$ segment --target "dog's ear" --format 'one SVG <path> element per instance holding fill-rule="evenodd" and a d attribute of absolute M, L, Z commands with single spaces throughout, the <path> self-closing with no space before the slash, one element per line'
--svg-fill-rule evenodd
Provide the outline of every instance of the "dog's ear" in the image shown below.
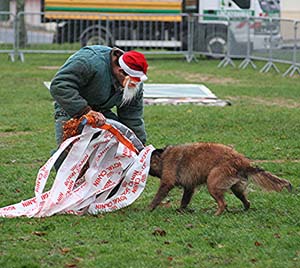
<path fill-rule="evenodd" d="M 153 152 L 151 156 L 151 161 L 160 161 L 161 159 L 161 154 L 160 154 L 157 152 Z"/>
<path fill-rule="evenodd" d="M 161 156 L 164 150 L 165 149 L 155 149 L 152 153 L 151 155 L 150 166 L 149 174 L 153 176 L 159 177 L 159 178 L 161 177 L 162 167 L 162 160 Z"/>
<path fill-rule="evenodd" d="M 164 152 L 165 148 L 161 148 L 159 149 L 155 149 L 152 154 L 153 155 L 162 156 L 160 155 Z"/>
<path fill-rule="evenodd" d="M 161 160 L 161 155 L 163 151 L 160 149 L 156 149 L 152 152 L 151 157 L 151 165 L 155 163 L 157 165 Z"/>

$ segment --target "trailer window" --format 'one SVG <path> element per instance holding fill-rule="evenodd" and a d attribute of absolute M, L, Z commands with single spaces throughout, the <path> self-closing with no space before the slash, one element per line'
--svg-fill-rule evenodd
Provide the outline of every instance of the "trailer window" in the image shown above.
<path fill-rule="evenodd" d="M 279 6 L 279 2 L 275 0 L 276 1 L 270 0 L 260 0 L 260 5 L 263 11 L 266 12 L 279 11 L 280 7 Z"/>
<path fill-rule="evenodd" d="M 234 0 L 232 1 L 242 9 L 249 9 L 250 7 L 250 0 Z"/>

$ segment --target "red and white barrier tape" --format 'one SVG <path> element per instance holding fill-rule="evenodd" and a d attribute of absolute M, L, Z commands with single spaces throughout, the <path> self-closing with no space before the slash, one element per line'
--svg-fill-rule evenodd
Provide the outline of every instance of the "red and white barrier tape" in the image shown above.
<path fill-rule="evenodd" d="M 81 134 L 65 141 L 51 158 L 40 169 L 36 178 L 35 193 L 35 197 L 16 204 L 0 208 L 0 217 L 17 217 L 21 216 L 34 217 L 44 217 L 56 214 L 72 214 L 81 215 L 86 213 L 95 214 L 117 210 L 133 203 L 140 195 L 144 189 L 149 171 L 151 154 L 154 149 L 151 145 L 146 147 L 138 154 L 133 150 L 134 146 L 131 141 L 124 136 L 114 127 L 106 125 L 103 129 L 86 126 Z M 52 168 L 54 164 L 61 154 L 71 143 L 73 144 L 65 159 L 57 172 L 53 185 L 49 191 L 43 192 Z M 86 163 L 88 163 L 89 167 L 82 177 L 78 178 L 79 174 Z M 114 190 L 117 185 L 119 189 Z M 112 190 L 117 191 L 112 194 Z"/>

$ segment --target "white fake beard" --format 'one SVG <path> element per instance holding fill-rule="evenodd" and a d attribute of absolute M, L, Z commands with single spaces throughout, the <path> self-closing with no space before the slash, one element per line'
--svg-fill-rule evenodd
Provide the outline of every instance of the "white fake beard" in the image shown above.
<path fill-rule="evenodd" d="M 123 94 L 121 106 L 125 105 L 126 104 L 130 103 L 130 102 L 136 95 L 138 91 L 139 85 L 139 83 L 137 83 L 135 87 L 129 87 L 130 80 L 129 78 L 124 87 L 123 90 Z"/>

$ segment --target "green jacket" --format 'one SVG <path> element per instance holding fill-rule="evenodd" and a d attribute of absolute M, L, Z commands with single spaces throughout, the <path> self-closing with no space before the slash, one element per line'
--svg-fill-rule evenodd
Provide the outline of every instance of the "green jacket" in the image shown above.
<path fill-rule="evenodd" d="M 82 48 L 68 59 L 56 74 L 51 83 L 50 90 L 51 94 L 59 106 L 71 117 L 77 117 L 83 115 L 91 107 L 93 110 L 101 112 L 108 118 L 116 120 L 122 123 L 134 131 L 138 138 L 145 144 L 146 142 L 146 136 L 143 118 L 143 88 L 141 86 L 135 98 L 129 103 L 121 106 L 122 98 L 122 93 L 121 86 L 113 76 L 112 71 L 110 53 L 112 49 L 109 47 L 96 45 Z M 111 111 L 112 107 L 116 107 L 116 114 Z"/>

